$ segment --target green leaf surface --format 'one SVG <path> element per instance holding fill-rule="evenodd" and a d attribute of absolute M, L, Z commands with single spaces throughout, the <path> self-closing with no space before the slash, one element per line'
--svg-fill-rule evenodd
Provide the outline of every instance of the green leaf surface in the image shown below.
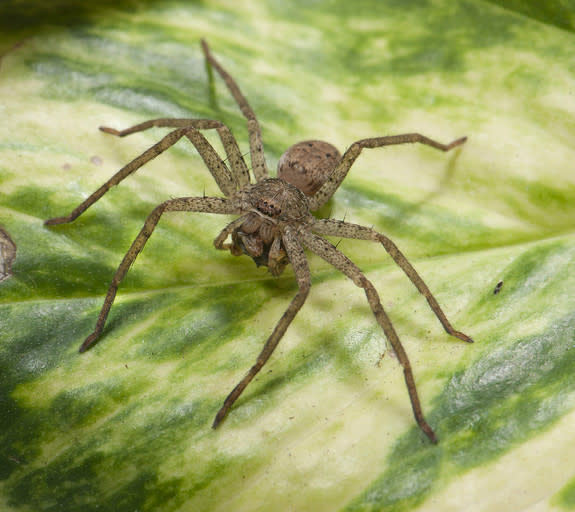
<path fill-rule="evenodd" d="M 11 276 L 0 284 L 0 511 L 145 511 L 292 510 L 559 511 L 575 509 L 575 273 L 575 119 L 574 2 L 449 1 L 335 0 L 276 2 L 271 0 L 188 2 L 182 0 L 79 3 L 63 0 L 51 4 L 9 1 L 0 5 L 0 223 L 18 248 Z M 219 194 L 214 182 L 194 148 L 182 141 L 111 191 L 73 223 L 46 228 L 43 220 L 68 213 L 122 166 L 156 142 L 167 132 L 157 128 L 119 140 L 96 129 L 103 125 L 120 129 L 154 117 L 213 118 L 230 125 L 243 153 L 249 152 L 246 122 L 218 76 L 210 82 L 199 44 L 202 36 L 241 87 L 261 121 L 268 163 L 273 170 L 284 149 L 303 139 L 323 139 L 343 150 L 358 138 L 417 131 L 445 143 L 467 134 L 466 145 L 445 155 L 428 147 L 404 146 L 364 151 L 322 214 L 374 227 L 392 238 L 422 275 L 454 325 L 475 339 L 473 346 L 448 337 L 417 291 L 379 245 L 349 240 L 333 240 L 373 281 L 411 359 L 424 411 L 441 442 L 432 446 L 414 423 L 400 365 L 390 352 L 361 290 L 315 255 L 309 257 L 314 283 L 309 298 L 259 377 L 251 383 L 217 431 L 210 425 L 223 400 L 251 365 L 297 289 L 290 267 L 278 280 L 249 259 L 214 250 L 212 240 L 232 218 L 197 214 L 166 214 L 122 285 L 99 344 L 81 356 L 78 347 L 92 330 L 112 275 L 149 212 L 169 197 Z M 218 150 L 222 149 L 213 133 L 206 135 Z"/>

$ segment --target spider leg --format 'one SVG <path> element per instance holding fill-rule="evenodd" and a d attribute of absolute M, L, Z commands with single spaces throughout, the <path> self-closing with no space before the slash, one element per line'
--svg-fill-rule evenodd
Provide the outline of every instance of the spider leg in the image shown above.
<path fill-rule="evenodd" d="M 443 144 L 417 133 L 410 133 L 398 135 L 378 137 L 365 139 L 354 142 L 346 151 L 338 164 L 322 187 L 310 199 L 310 211 L 316 211 L 328 201 L 343 181 L 351 167 L 364 148 L 374 148 L 409 143 L 419 143 L 430 146 L 436 149 L 446 152 L 464 143 L 468 137 L 459 138 L 447 145 Z"/>
<path fill-rule="evenodd" d="M 473 343 L 473 339 L 461 332 L 454 329 L 440 306 L 427 285 L 407 259 L 391 239 L 380 233 L 370 228 L 363 226 L 342 221 L 330 219 L 323 219 L 313 223 L 312 230 L 317 233 L 324 235 L 380 242 L 388 253 L 409 278 L 418 290 L 426 299 L 430 307 L 444 328 L 447 333 L 461 340 L 469 343 Z"/>
<path fill-rule="evenodd" d="M 147 218 L 144 225 L 127 252 L 115 273 L 107 293 L 94 330 L 85 340 L 78 351 L 83 352 L 92 346 L 101 334 L 118 289 L 119 285 L 143 248 L 151 235 L 164 212 L 171 211 L 201 212 L 223 214 L 234 214 L 239 213 L 238 208 L 226 198 L 212 197 L 186 197 L 168 200 L 156 207 Z"/>
<path fill-rule="evenodd" d="M 99 127 L 100 130 L 106 133 L 120 137 L 124 137 L 136 133 L 147 130 L 153 127 L 176 128 L 194 128 L 198 130 L 216 129 L 223 125 L 220 121 L 208 119 L 169 118 L 159 118 L 157 119 L 148 120 L 130 127 L 123 130 L 117 130 L 113 128 L 103 126 Z"/>
<path fill-rule="evenodd" d="M 224 419 L 232 406 L 247 386 L 259 372 L 273 352 L 289 326 L 304 303 L 311 287 L 311 280 L 309 268 L 302 245 L 294 228 L 288 226 L 283 234 L 282 239 L 289 258 L 294 270 L 299 290 L 275 327 L 271 335 L 266 342 L 255 363 L 247 373 L 226 398 L 223 405 L 215 417 L 212 427 L 216 428 Z"/>
<path fill-rule="evenodd" d="M 249 214 L 239 217 L 227 225 L 218 235 L 214 240 L 214 245 L 216 249 L 221 250 L 227 250 L 231 248 L 231 244 L 223 242 L 237 229 L 245 222 L 246 218 Z"/>
<path fill-rule="evenodd" d="M 254 112 L 235 81 L 213 56 L 206 41 L 202 39 L 201 44 L 208 65 L 213 66 L 221 77 L 240 108 L 242 113 L 247 120 L 250 145 L 250 153 L 253 171 L 256 181 L 260 181 L 268 176 L 268 171 L 263 148 L 263 144 L 261 130 L 259 123 Z"/>
<path fill-rule="evenodd" d="M 201 133 L 193 128 L 181 128 L 171 132 L 161 140 L 125 166 L 101 186 L 67 216 L 49 219 L 44 222 L 45 225 L 52 225 L 66 223 L 73 221 L 97 201 L 112 187 L 116 185 L 154 158 L 168 149 L 185 135 L 194 145 L 207 166 L 222 192 L 227 196 L 231 195 L 235 190 L 235 184 L 228 169 L 213 148 Z"/>
<path fill-rule="evenodd" d="M 302 230 L 301 237 L 305 246 L 339 270 L 354 282 L 358 287 L 363 288 L 372 311 L 397 356 L 399 361 L 403 368 L 404 376 L 411 402 L 412 408 L 416 421 L 422 430 L 433 443 L 438 442 L 435 434 L 423 415 L 409 359 L 389 318 L 385 312 L 376 289 L 373 285 L 353 262 L 326 240 L 310 232 Z"/>
<path fill-rule="evenodd" d="M 107 127 L 100 127 L 100 130 L 106 133 L 121 137 L 147 130 L 153 127 L 184 128 L 193 128 L 197 130 L 216 129 L 221 140 L 231 167 L 232 175 L 236 182 L 239 189 L 250 183 L 249 171 L 237 143 L 230 130 L 227 126 L 219 121 L 207 119 L 160 118 L 146 121 L 123 130 L 118 130 Z"/>

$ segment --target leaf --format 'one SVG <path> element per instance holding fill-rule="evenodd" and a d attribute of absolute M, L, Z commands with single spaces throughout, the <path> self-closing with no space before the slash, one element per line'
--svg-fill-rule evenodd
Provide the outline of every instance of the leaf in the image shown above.
<path fill-rule="evenodd" d="M 0 126 L 0 221 L 19 248 L 11 278 L 0 283 L 0 437 L 0 509 L 13 511 L 140 510 L 523 510 L 537 506 L 559 511 L 573 508 L 575 308 L 575 239 L 573 235 L 575 111 L 572 22 L 554 23 L 557 13 L 572 12 L 569 3 L 453 2 L 334 1 L 277 3 L 261 0 L 246 2 L 135 2 L 80 5 L 62 0 L 56 4 L 6 2 L 0 9 L 0 108 L 4 122 Z M 213 250 L 212 240 L 230 219 L 216 215 L 166 215 L 122 284 L 101 341 L 85 355 L 76 350 L 93 328 L 110 279 L 149 211 L 168 197 L 218 194 L 215 184 L 195 151 L 183 141 L 112 190 L 72 224 L 45 228 L 43 220 L 68 213 L 116 171 L 160 139 L 165 132 L 157 128 L 119 140 L 96 129 L 101 125 L 123 128 L 153 117 L 197 117 L 223 120 L 248 153 L 246 121 L 218 77 L 211 87 L 199 45 L 202 36 L 239 84 L 260 119 L 270 168 L 289 145 L 310 138 L 330 141 L 341 150 L 362 137 L 418 131 L 445 143 L 467 134 L 465 146 L 447 155 L 419 145 L 364 151 L 323 214 L 374 227 L 394 239 L 422 275 L 455 326 L 476 339 L 472 346 L 448 338 L 420 295 L 380 247 L 365 242 L 333 240 L 374 282 L 410 357 L 426 417 L 441 440 L 433 447 L 414 423 L 400 367 L 387 348 L 361 290 L 316 257 L 310 256 L 314 283 L 309 298 L 260 376 L 250 385 L 217 431 L 210 424 L 227 394 L 247 371 L 296 291 L 291 269 L 277 280 L 248 259 Z"/>

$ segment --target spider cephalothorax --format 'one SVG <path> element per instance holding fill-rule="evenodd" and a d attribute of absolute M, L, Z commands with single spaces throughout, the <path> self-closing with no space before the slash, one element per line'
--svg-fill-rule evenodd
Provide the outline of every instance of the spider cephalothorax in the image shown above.
<path fill-rule="evenodd" d="M 102 131 L 119 136 L 124 136 L 154 127 L 166 127 L 175 129 L 119 171 L 67 216 L 47 220 L 45 224 L 54 225 L 73 221 L 111 188 L 184 137 L 194 145 L 214 178 L 224 197 L 183 197 L 168 200 L 154 208 L 120 264 L 111 282 L 94 330 L 80 347 L 81 353 L 90 348 L 101 335 L 120 283 L 144 246 L 164 213 L 178 211 L 239 215 L 213 241 L 217 249 L 228 250 L 234 255 L 248 254 L 258 265 L 267 266 L 273 275 L 280 275 L 288 264 L 292 266 L 298 286 L 298 291 L 266 342 L 255 363 L 227 397 L 214 419 L 213 428 L 217 427 L 245 388 L 265 364 L 306 299 L 311 285 L 311 274 L 304 251 L 304 247 L 318 255 L 344 274 L 357 286 L 363 289 L 373 313 L 402 365 L 415 419 L 430 440 L 436 442 L 436 435 L 423 416 L 409 360 L 390 320 L 384 310 L 375 287 L 355 264 L 321 235 L 379 242 L 426 299 L 447 333 L 470 343 L 472 339 L 453 328 L 422 278 L 390 239 L 370 228 L 334 219 L 316 219 L 310 212 L 319 210 L 332 196 L 363 149 L 408 143 L 421 143 L 445 152 L 464 143 L 464 137 L 445 145 L 417 133 L 369 138 L 354 142 L 342 156 L 330 143 L 312 140 L 298 143 L 289 148 L 278 163 L 278 178 L 269 178 L 263 148 L 260 125 L 249 104 L 232 78 L 211 54 L 206 42 L 201 43 L 207 61 L 222 77 L 247 120 L 252 170 L 256 182 L 251 184 L 250 173 L 235 139 L 227 127 L 219 121 L 204 119 L 153 119 L 122 131 L 101 127 Z M 216 130 L 227 154 L 227 165 L 199 130 Z"/>

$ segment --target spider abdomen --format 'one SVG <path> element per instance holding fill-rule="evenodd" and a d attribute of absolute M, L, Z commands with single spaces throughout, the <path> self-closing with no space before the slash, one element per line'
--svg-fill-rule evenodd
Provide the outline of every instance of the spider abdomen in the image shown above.
<path fill-rule="evenodd" d="M 333 145 L 323 141 L 315 140 L 308 140 L 294 144 L 284 152 L 279 161 L 277 173 L 278 177 L 295 186 L 308 196 L 313 196 L 325 182 L 329 176 L 341 159 L 341 154 Z"/>

